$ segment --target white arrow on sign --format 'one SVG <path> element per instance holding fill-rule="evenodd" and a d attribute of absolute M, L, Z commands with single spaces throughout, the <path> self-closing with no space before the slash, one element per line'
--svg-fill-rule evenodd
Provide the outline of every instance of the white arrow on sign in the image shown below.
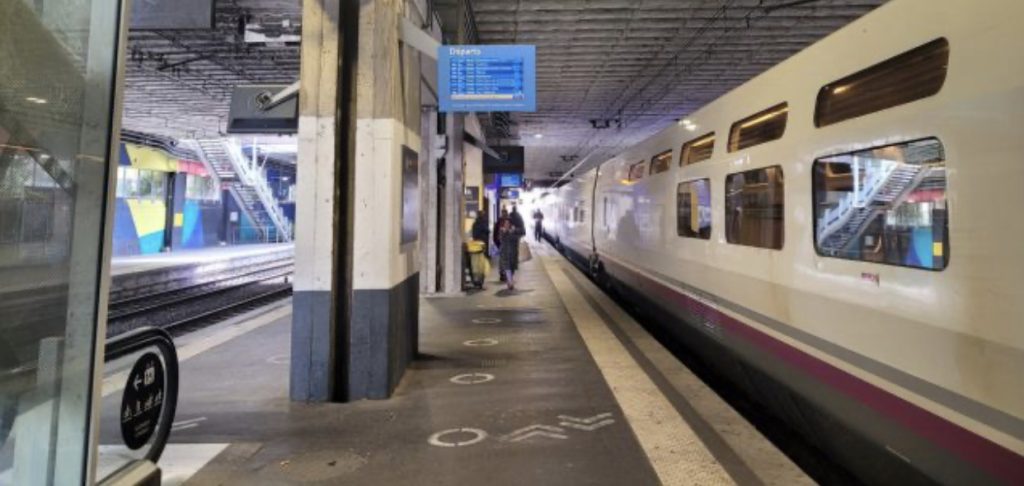
<path fill-rule="evenodd" d="M 586 431 L 593 431 L 608 425 L 615 423 L 611 413 L 604 413 L 589 417 L 576 417 L 565 415 L 559 415 L 558 417 L 561 421 L 559 425 Z"/>
<path fill-rule="evenodd" d="M 554 439 L 567 439 L 567 435 L 563 435 L 564 430 L 559 427 L 538 424 L 519 429 L 504 436 L 499 440 L 510 442 L 517 442 L 534 437 L 544 437 Z"/>

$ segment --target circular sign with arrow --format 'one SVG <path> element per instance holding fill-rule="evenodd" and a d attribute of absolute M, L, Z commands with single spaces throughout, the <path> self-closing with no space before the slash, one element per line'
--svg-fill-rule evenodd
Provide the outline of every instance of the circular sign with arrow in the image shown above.
<path fill-rule="evenodd" d="M 129 449 L 136 450 L 144 446 L 156 431 L 164 402 L 165 388 L 163 364 L 157 354 L 150 352 L 139 357 L 129 374 L 121 405 L 121 431 L 123 440 Z"/>

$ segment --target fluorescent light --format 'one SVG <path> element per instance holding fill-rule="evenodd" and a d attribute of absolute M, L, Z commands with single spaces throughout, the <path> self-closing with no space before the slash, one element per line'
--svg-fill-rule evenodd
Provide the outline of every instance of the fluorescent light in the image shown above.
<path fill-rule="evenodd" d="M 691 132 L 696 130 L 698 127 L 695 125 L 691 124 L 685 126 L 686 130 L 691 131 Z"/>
<path fill-rule="evenodd" d="M 537 133 L 532 136 L 536 139 L 539 139 L 543 138 L 544 135 L 541 133 Z"/>
<path fill-rule="evenodd" d="M 691 125 L 694 123 L 689 119 L 688 118 L 682 120 L 681 123 L 685 125 Z"/>

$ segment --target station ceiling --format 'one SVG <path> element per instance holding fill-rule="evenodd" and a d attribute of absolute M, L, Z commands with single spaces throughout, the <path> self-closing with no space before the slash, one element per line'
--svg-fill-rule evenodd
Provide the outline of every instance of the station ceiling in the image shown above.
<path fill-rule="evenodd" d="M 509 143 L 526 145 L 527 178 L 546 179 L 553 173 L 567 170 L 586 158 L 585 165 L 598 163 L 653 134 L 887 1 L 884 0 L 471 0 L 481 44 L 537 44 L 538 110 L 533 114 L 513 113 Z M 489 137 L 491 144 L 503 142 Z"/>
<path fill-rule="evenodd" d="M 301 0 L 216 0 L 215 30 L 130 31 L 126 61 L 126 81 L 123 126 L 131 130 L 180 138 L 216 137 L 225 130 L 232 86 L 243 84 L 290 84 L 299 78 L 299 42 L 285 42 L 286 36 L 299 34 L 301 27 Z"/>
<path fill-rule="evenodd" d="M 538 49 L 538 112 L 483 117 L 491 145 L 520 144 L 526 146 L 527 178 L 548 179 L 551 173 L 567 170 L 582 159 L 594 164 L 667 126 L 876 7 L 887 0 L 468 0 L 475 19 L 473 33 L 485 44 L 535 44 Z M 181 138 L 218 136 L 225 130 L 231 86 L 242 84 L 290 84 L 299 76 L 299 44 L 280 36 L 297 35 L 301 28 L 301 0 L 217 0 L 215 30 L 131 31 L 127 54 L 124 126 L 133 130 Z M 433 0 L 441 16 L 461 0 Z"/>

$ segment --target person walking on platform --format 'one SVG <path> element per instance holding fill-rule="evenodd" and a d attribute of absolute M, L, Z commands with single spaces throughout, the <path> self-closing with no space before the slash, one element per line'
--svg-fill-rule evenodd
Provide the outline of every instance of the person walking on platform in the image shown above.
<path fill-rule="evenodd" d="M 489 255 L 490 235 L 490 229 L 488 225 L 486 213 L 480 212 L 475 219 L 471 229 L 471 238 L 474 240 L 483 242 L 485 250 L 485 255 Z"/>
<path fill-rule="evenodd" d="M 533 216 L 535 223 L 534 234 L 536 242 L 540 242 L 543 234 L 543 220 L 544 216 L 540 209 L 536 209 Z"/>
<path fill-rule="evenodd" d="M 507 209 L 502 208 L 500 215 L 495 223 L 493 227 L 492 236 L 495 249 L 499 252 L 501 248 L 500 233 L 500 229 L 503 221 L 509 220 L 509 214 Z M 499 271 L 499 278 L 501 282 L 506 282 L 506 277 L 503 271 Z"/>
<path fill-rule="evenodd" d="M 522 215 L 518 211 L 516 205 L 513 205 L 512 210 L 509 216 L 513 224 L 517 229 L 521 231 L 524 236 L 526 233 L 525 223 Z"/>
<path fill-rule="evenodd" d="M 501 220 L 499 228 L 499 238 L 500 242 L 499 253 L 499 270 L 504 277 L 509 290 L 515 290 L 515 282 L 514 278 L 519 262 L 519 240 L 525 233 L 522 229 L 514 225 L 512 218 L 506 218 Z"/>

